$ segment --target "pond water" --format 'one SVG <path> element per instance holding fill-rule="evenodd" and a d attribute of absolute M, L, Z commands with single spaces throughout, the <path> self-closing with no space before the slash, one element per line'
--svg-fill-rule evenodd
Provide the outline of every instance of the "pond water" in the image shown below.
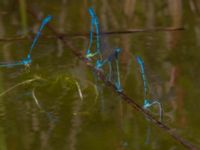
<path fill-rule="evenodd" d="M 175 132 L 195 145 L 200 149 L 200 120 L 198 116 L 200 91 L 199 67 L 200 47 L 200 3 L 196 0 L 187 1 L 177 0 L 152 1 L 142 0 L 110 0 L 94 1 L 62 0 L 55 1 L 49 0 L 27 2 L 26 0 L 13 1 L 1 0 L 0 5 L 0 62 L 15 62 L 26 57 L 32 41 L 40 25 L 37 19 L 41 19 L 48 15 L 52 15 L 53 19 L 49 22 L 56 30 L 66 36 L 67 41 L 83 54 L 84 54 L 88 46 L 91 19 L 87 9 L 93 7 L 99 19 L 100 28 L 101 32 L 112 31 L 117 32 L 131 30 L 139 31 L 127 34 L 107 34 L 101 35 L 101 47 L 105 53 L 105 57 L 111 53 L 116 48 L 122 48 L 119 58 L 120 79 L 124 92 L 142 107 L 144 102 L 144 89 L 140 66 L 136 61 L 135 56 L 141 56 L 144 62 L 146 79 L 148 84 L 148 99 L 157 100 L 162 104 L 164 112 L 162 122 L 169 126 Z M 39 40 L 31 53 L 32 63 L 29 68 L 22 65 L 11 67 L 0 67 L 0 150 L 87 150 L 91 149 L 100 150 L 141 150 L 145 149 L 160 150 L 181 150 L 185 148 L 164 131 L 153 124 L 140 112 L 134 109 L 116 94 L 114 90 L 106 86 L 88 66 L 73 54 L 71 48 L 63 44 L 62 40 L 58 39 L 49 27 L 45 27 Z M 154 107 L 150 111 L 159 120 L 158 109 Z M 36 19 L 31 15 L 30 10 L 36 12 L 39 17 Z M 103 69 L 105 74 L 108 74 L 109 70 L 107 66 Z M 184 28 L 184 30 L 171 31 L 171 29 Z M 117 70 L 113 63 L 113 71 Z M 95 43 L 91 49 L 95 50 Z M 143 31 L 137 29 L 145 29 Z"/>

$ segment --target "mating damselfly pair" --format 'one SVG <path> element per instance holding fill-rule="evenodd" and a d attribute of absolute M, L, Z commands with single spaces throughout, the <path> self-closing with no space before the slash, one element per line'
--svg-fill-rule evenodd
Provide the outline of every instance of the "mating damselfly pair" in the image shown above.
<path fill-rule="evenodd" d="M 27 55 L 26 57 L 18 61 L 14 62 L 0 62 L 0 67 L 12 67 L 20 65 L 23 65 L 27 67 L 30 66 L 31 62 L 32 63 L 31 55 L 32 51 L 36 44 L 40 36 L 42 31 L 47 23 L 53 18 L 51 17 L 53 16 L 49 15 L 47 16 L 43 19 L 41 24 L 37 32 L 31 45 Z"/>

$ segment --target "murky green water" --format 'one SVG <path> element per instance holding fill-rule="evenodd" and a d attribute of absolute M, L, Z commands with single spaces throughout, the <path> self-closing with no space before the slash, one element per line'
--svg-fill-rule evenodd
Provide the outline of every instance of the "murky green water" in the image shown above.
<path fill-rule="evenodd" d="M 32 54 L 33 62 L 28 70 L 22 66 L 10 68 L 0 68 L 0 94 L 16 85 L 14 88 L 0 96 L 0 150 L 91 150 L 135 150 L 152 149 L 181 150 L 185 148 L 160 129 L 148 121 L 143 114 L 133 109 L 114 92 L 100 81 L 91 70 L 87 68 L 85 64 L 74 56 L 70 48 L 64 46 L 60 40 L 48 37 L 54 34 L 46 27 L 42 33 L 47 36 L 40 38 Z M 88 33 L 90 28 L 90 17 L 87 10 L 90 6 L 94 7 L 99 18 L 101 29 L 105 31 L 117 31 L 131 29 L 136 29 L 178 27 L 184 27 L 186 30 L 169 32 L 141 32 L 130 34 L 118 34 L 101 37 L 110 49 L 121 47 L 123 51 L 120 57 L 121 80 L 125 93 L 134 99 L 138 104 L 143 105 L 143 84 L 140 73 L 140 69 L 134 58 L 137 54 L 143 57 L 146 74 L 150 90 L 151 99 L 157 99 L 163 104 L 164 112 L 164 123 L 170 126 L 176 132 L 196 145 L 200 145 L 199 113 L 200 102 L 198 98 L 200 97 L 199 62 L 200 35 L 199 20 L 200 3 L 194 0 L 188 1 L 175 0 L 163 1 L 127 0 L 121 1 L 107 0 L 97 1 L 78 0 L 42 1 L 36 0 L 27 4 L 42 17 L 49 14 L 53 16 L 51 23 L 60 33 Z M 28 22 L 21 20 L 19 2 L 2 0 L 0 4 L 0 62 L 8 62 L 18 60 L 25 57 L 32 41 L 32 37 L 40 25 L 29 13 L 23 15 Z M 84 52 L 88 45 L 89 37 L 68 37 L 75 47 Z M 23 38 L 24 32 L 32 36 Z M 148 138 L 148 126 L 150 130 L 150 135 Z M 80 88 L 83 95 L 81 99 Z M 20 37 L 24 39 L 15 40 Z"/>

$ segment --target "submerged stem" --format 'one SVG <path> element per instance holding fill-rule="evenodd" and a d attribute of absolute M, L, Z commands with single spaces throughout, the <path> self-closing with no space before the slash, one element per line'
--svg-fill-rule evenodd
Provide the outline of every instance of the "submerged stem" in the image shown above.
<path fill-rule="evenodd" d="M 13 86 L 1 93 L 0 92 L 0 97 L 4 96 L 6 94 L 16 88 L 25 84 L 28 84 L 35 81 L 40 80 L 45 80 L 37 76 L 35 78 L 26 80 Z"/>
<path fill-rule="evenodd" d="M 75 83 L 77 87 L 80 99 L 81 99 L 82 102 L 83 100 L 83 95 L 79 84 L 76 80 Z"/>
<path fill-rule="evenodd" d="M 35 102 L 38 107 L 38 108 L 42 110 L 42 108 L 37 98 L 36 99 L 35 91 L 35 87 L 32 91 L 32 96 Z"/>

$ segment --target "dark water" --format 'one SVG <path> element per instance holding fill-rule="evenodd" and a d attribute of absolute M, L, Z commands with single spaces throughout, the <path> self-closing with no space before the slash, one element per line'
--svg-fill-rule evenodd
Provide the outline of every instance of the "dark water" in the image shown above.
<path fill-rule="evenodd" d="M 179 150 L 185 149 L 167 134 L 147 120 L 144 115 L 133 109 L 109 88 L 101 82 L 91 70 L 87 68 L 85 64 L 74 56 L 69 47 L 65 47 L 59 39 L 49 37 L 54 34 L 46 27 L 41 38 L 34 49 L 32 55 L 33 62 L 28 69 L 23 66 L 19 66 L 11 68 L 0 68 L 0 150 L 73 150 L 109 150 L 113 149 L 122 150 L 156 149 Z M 88 33 L 90 28 L 90 17 L 87 10 L 92 5 L 99 17 L 101 31 L 120 31 L 129 29 L 174 28 L 184 27 L 186 30 L 176 31 L 140 32 L 129 34 L 117 34 L 101 37 L 104 44 L 103 48 L 112 49 L 119 46 L 123 50 L 120 57 L 121 82 L 125 93 L 134 99 L 138 104 L 143 105 L 143 84 L 140 73 L 140 69 L 134 58 L 137 54 L 143 58 L 149 87 L 150 99 L 157 99 L 162 103 L 164 110 L 164 123 L 168 125 L 177 133 L 197 146 L 200 145 L 199 112 L 200 103 L 198 99 L 200 95 L 199 64 L 200 32 L 199 19 L 200 3 L 196 0 L 187 1 L 175 0 L 154 1 L 138 0 L 111 1 L 63 0 L 57 1 L 49 0 L 26 2 L 26 4 L 42 18 L 49 14 L 53 16 L 51 23 L 60 33 Z M 0 60 L 8 62 L 19 60 L 26 56 L 34 35 L 40 25 L 22 6 L 23 0 L 19 2 L 2 0 L 0 4 Z M 84 52 L 88 45 L 90 39 L 86 36 L 68 37 L 67 39 L 79 50 Z M 158 119 L 157 109 L 153 108 L 152 112 Z M 151 130 L 148 138 L 148 126 Z"/>

